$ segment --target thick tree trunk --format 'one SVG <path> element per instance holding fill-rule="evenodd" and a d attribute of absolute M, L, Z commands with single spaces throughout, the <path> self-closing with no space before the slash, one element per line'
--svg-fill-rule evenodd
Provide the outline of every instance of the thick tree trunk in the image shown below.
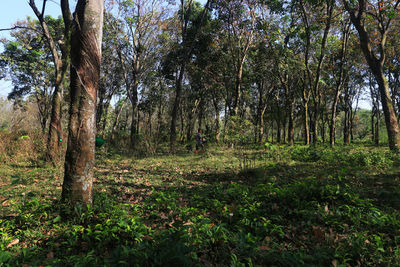
<path fill-rule="evenodd" d="M 70 92 L 71 100 L 70 111 L 68 144 L 65 163 L 65 171 L 64 180 L 62 188 L 62 202 L 71 205 L 81 204 L 82 205 L 92 205 L 92 190 L 95 158 L 96 114 L 96 104 L 101 62 L 101 48 L 104 4 L 102 0 L 79 0 L 76 7 L 74 25 L 72 29 L 71 48 L 71 57 Z"/>

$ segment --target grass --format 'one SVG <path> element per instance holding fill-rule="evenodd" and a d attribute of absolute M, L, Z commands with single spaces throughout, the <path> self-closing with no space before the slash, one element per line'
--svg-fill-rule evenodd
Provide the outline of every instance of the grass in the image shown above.
<path fill-rule="evenodd" d="M 23 162 L 2 165 L 0 169 L 0 266 L 32 265 L 69 266 L 125 265 L 130 266 L 370 266 L 400 265 L 400 173 L 397 156 L 383 148 L 354 146 L 331 149 L 323 147 L 310 148 L 302 146 L 291 147 L 270 145 L 267 150 L 255 151 L 210 150 L 206 155 L 183 154 L 175 156 L 167 155 L 136 159 L 116 154 L 104 156 L 97 154 L 94 205 L 86 209 L 75 208 L 69 219 L 61 219 L 59 199 L 62 180 L 62 170 L 34 166 Z M 246 159 L 254 161 L 248 169 L 242 163 L 244 155 L 257 155 Z"/>

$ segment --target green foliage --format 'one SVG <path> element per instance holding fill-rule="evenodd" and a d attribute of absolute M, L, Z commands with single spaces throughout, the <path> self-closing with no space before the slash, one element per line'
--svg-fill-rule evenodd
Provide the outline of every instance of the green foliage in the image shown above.
<path fill-rule="evenodd" d="M 58 169 L 36 168 L 22 162 L 1 168 L 0 204 L 3 208 L 0 215 L 0 265 L 27 265 L 142 266 L 177 265 L 181 266 L 206 265 L 259 266 L 328 266 L 332 264 L 372 266 L 387 265 L 394 266 L 400 264 L 400 231 L 398 169 L 392 168 L 396 155 L 381 148 L 369 148 L 353 146 L 334 148 L 297 146 L 289 147 L 267 144 L 265 150 L 247 152 L 266 155 L 256 159 L 263 168 L 236 172 L 238 162 L 232 162 L 233 151 L 211 151 L 209 158 L 192 155 L 154 157 L 134 160 L 118 155 L 98 156 L 93 207 L 78 207 L 62 215 L 57 198 L 60 193 L 61 176 Z M 282 156 L 271 157 L 275 153 Z"/>
<path fill-rule="evenodd" d="M 230 143 L 236 145 L 244 145 L 249 143 L 252 141 L 253 135 L 252 129 L 254 128 L 253 124 L 249 121 L 239 117 L 240 116 L 232 116 L 229 121 L 229 125 L 226 138 L 229 144 Z"/>

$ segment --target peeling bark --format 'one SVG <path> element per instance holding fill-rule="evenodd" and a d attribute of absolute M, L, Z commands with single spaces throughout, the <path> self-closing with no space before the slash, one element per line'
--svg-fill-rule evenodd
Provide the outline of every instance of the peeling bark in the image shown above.
<path fill-rule="evenodd" d="M 71 97 L 68 144 L 65 163 L 65 171 L 62 195 L 62 202 L 72 205 L 81 204 L 87 205 L 92 203 L 92 192 L 95 155 L 96 116 L 96 110 L 97 92 L 99 80 L 101 59 L 101 47 L 103 16 L 103 1 L 99 0 L 79 0 L 76 7 L 74 22 L 72 29 L 71 48 L 71 76 L 70 91 Z"/>

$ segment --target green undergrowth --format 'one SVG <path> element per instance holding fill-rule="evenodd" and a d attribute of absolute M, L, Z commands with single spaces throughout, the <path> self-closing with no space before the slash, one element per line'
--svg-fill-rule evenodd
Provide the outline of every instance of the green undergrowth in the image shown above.
<path fill-rule="evenodd" d="M 77 207 L 65 217 L 60 217 L 61 170 L 34 166 L 29 163 L 7 164 L 1 166 L 0 209 L 0 266 L 161 266 L 398 266 L 400 262 L 400 196 L 398 156 L 382 148 L 354 146 L 333 148 L 296 146 L 292 147 L 268 145 L 265 150 L 210 150 L 204 154 L 167 155 L 136 159 L 118 155 L 97 155 L 94 201 L 93 207 L 81 208 Z M 241 163 L 244 155 L 252 162 L 250 169 Z"/>

